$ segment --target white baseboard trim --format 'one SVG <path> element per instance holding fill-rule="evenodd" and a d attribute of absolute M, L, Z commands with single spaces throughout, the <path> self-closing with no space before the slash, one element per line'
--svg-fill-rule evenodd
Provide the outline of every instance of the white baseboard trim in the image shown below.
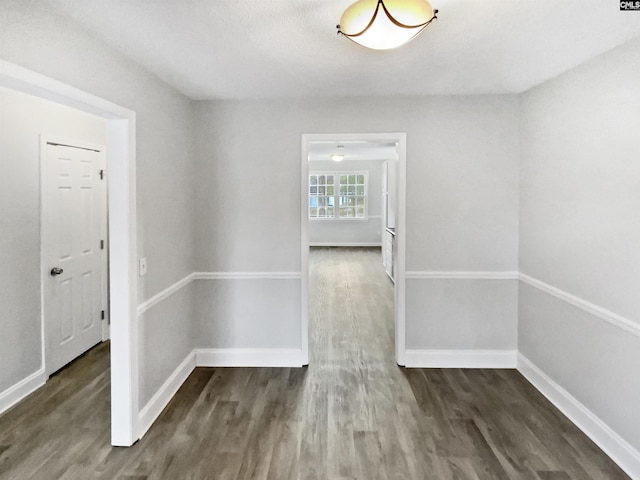
<path fill-rule="evenodd" d="M 302 350 L 296 349 L 195 349 L 186 357 L 163 384 L 138 414 L 138 438 L 142 438 L 154 423 L 185 381 L 196 367 L 303 367 L 303 359 Z"/>
<path fill-rule="evenodd" d="M 163 384 L 139 413 L 138 418 L 138 438 L 142 438 L 162 412 L 194 369 L 196 365 L 194 352 L 191 352 L 180 364 Z"/>
<path fill-rule="evenodd" d="M 220 280 L 267 279 L 284 280 L 301 279 L 301 272 L 235 272 L 230 271 L 226 272 L 194 272 L 193 275 L 194 280 Z"/>
<path fill-rule="evenodd" d="M 24 398 L 45 384 L 47 377 L 44 368 L 40 368 L 40 369 L 4 391 L 0 393 L 0 414 L 4 412 L 16 404 Z"/>
<path fill-rule="evenodd" d="M 304 359 L 301 349 L 196 349 L 194 351 L 196 358 L 196 365 L 204 367 L 300 367 L 304 365 Z"/>
<path fill-rule="evenodd" d="M 309 247 L 381 247 L 383 243 L 379 242 L 309 242 Z"/>
<path fill-rule="evenodd" d="M 522 354 L 518 354 L 517 363 L 517 368 L 522 375 L 596 444 L 633 479 L 640 479 L 640 453 L 629 444 L 604 422 L 568 392 L 548 376 Z"/>
<path fill-rule="evenodd" d="M 418 280 L 501 280 L 516 280 L 520 277 L 517 271 L 407 271 L 405 274 L 405 279 Z"/>
<path fill-rule="evenodd" d="M 517 362 L 517 350 L 406 350 L 404 358 L 406 368 L 516 368 Z"/>

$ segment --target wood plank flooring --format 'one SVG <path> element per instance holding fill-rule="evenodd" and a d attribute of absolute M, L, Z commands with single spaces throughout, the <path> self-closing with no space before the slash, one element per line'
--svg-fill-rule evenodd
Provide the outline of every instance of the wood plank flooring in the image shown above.
<path fill-rule="evenodd" d="M 240 368 L 196 369 L 144 438 L 129 449 L 109 446 L 109 393 L 108 344 L 100 345 L 51 378 L 43 388 L 0 417 L 0 479 L 105 479 L 138 480 L 165 479 L 437 479 L 612 480 L 629 478 L 515 370 L 406 370 L 396 366 L 393 359 L 393 288 L 382 268 L 379 249 L 312 249 L 310 287 L 311 361 L 308 369 Z"/>

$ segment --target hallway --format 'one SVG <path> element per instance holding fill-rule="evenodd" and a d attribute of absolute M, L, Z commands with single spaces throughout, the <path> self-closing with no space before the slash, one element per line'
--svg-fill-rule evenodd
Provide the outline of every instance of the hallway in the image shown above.
<path fill-rule="evenodd" d="M 143 439 L 129 449 L 109 447 L 108 344 L 100 345 L 52 378 L 44 387 L 0 418 L 0 479 L 87 479 L 94 478 L 132 480 L 169 479 L 447 479 L 605 480 L 629 478 L 515 370 L 405 370 L 395 365 L 393 354 L 393 288 L 382 267 L 379 249 L 313 248 L 310 257 L 310 288 L 311 362 L 308 368 L 197 368 Z"/>

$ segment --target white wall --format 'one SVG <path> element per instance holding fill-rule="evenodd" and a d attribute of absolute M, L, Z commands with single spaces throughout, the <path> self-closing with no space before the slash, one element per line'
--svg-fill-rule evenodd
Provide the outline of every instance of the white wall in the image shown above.
<path fill-rule="evenodd" d="M 200 308 L 194 313 L 202 320 L 198 325 L 195 347 L 205 349 L 276 349 L 299 350 L 301 334 L 300 315 L 300 281 L 296 279 L 277 279 L 264 274 L 263 278 L 199 280 L 195 282 L 194 291 L 195 305 Z"/>
<path fill-rule="evenodd" d="M 519 312 L 519 351 L 530 361 L 626 440 L 638 452 L 640 448 L 640 413 L 637 407 L 640 396 L 640 298 L 640 202 L 640 168 L 638 143 L 640 119 L 640 40 L 636 39 L 522 95 L 520 231 L 520 272 L 556 289 L 541 289 L 524 282 L 520 287 Z M 572 305 L 556 296 L 568 298 L 567 293 L 579 299 Z"/>
<path fill-rule="evenodd" d="M 136 112 L 137 200 L 139 255 L 148 257 L 148 275 L 139 279 L 139 302 L 152 297 L 193 271 L 194 267 L 192 248 L 194 214 L 192 188 L 193 166 L 191 101 L 165 84 L 120 53 L 108 47 L 80 25 L 60 16 L 40 3 L 11 1 L 0 9 L 0 58 L 61 81 L 127 108 Z M 159 380 L 168 376 L 176 366 L 173 359 L 188 354 L 184 346 L 191 343 L 192 332 L 187 318 L 188 312 L 177 312 L 167 304 L 179 300 L 170 296 L 165 301 L 167 305 L 158 305 L 141 319 L 143 331 L 157 334 L 140 337 L 140 350 L 144 352 L 176 350 L 164 355 L 157 355 L 157 362 L 141 362 L 148 370 L 140 371 L 140 378 L 158 379 L 153 384 L 145 381 L 140 398 L 146 398 L 159 387 Z M 183 337 L 168 344 L 159 343 L 164 327 Z M 155 323 L 155 318 L 173 312 L 171 317 Z"/>
<path fill-rule="evenodd" d="M 310 245 L 381 245 L 382 231 L 381 227 L 382 201 L 382 160 L 353 161 L 345 160 L 339 162 L 329 161 L 311 161 L 309 165 L 309 172 L 329 172 L 364 171 L 368 173 L 367 210 L 367 220 L 341 220 L 331 219 L 309 220 L 308 231 Z"/>
<path fill-rule="evenodd" d="M 40 136 L 45 133 L 102 145 L 107 144 L 107 125 L 103 119 L 24 94 L 0 87 L 0 167 L 4 181 L 0 190 L 0 293 L 0 376 L 0 395 L 7 389 L 40 369 L 42 364 L 41 328 L 40 203 Z"/>
<path fill-rule="evenodd" d="M 517 267 L 518 159 L 518 101 L 516 96 L 480 96 L 371 99 L 227 101 L 196 102 L 198 173 L 196 182 L 197 206 L 200 216 L 196 229 L 196 254 L 198 270 L 212 272 L 300 272 L 300 149 L 302 133 L 367 133 L 400 131 L 407 133 L 407 271 L 515 271 Z M 516 343 L 516 279 L 509 286 L 489 280 L 478 280 L 483 286 L 467 285 L 464 295 L 470 307 L 458 321 L 459 328 L 483 331 L 482 349 L 515 349 Z M 407 331 L 417 331 L 428 324 L 437 329 L 449 322 L 461 295 L 445 292 L 438 300 L 441 311 L 424 310 L 423 294 L 446 280 L 408 280 Z M 207 303 L 195 300 L 201 328 L 222 331 L 229 328 L 236 311 L 227 312 L 228 319 L 216 315 L 209 302 L 228 303 L 229 299 L 211 284 Z M 266 345 L 278 345 L 277 336 L 289 326 L 300 323 L 294 308 L 288 318 L 264 311 L 259 322 L 266 322 L 276 339 L 266 336 L 261 341 Z M 456 341 L 451 338 L 441 338 L 442 344 L 461 349 L 475 349 L 479 344 L 474 340 Z M 297 306 L 292 290 L 282 301 Z M 244 347 L 243 339 L 237 339 L 226 347 Z M 433 348 L 432 343 L 416 343 L 414 349 Z"/>

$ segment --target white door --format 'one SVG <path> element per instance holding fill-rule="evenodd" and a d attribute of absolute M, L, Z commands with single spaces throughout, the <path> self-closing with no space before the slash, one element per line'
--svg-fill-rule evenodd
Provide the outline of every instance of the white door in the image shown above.
<path fill-rule="evenodd" d="M 43 304 L 46 373 L 51 374 L 102 340 L 102 325 L 104 314 L 103 288 L 106 251 L 105 239 L 106 205 L 106 191 L 104 178 L 105 148 L 68 142 L 64 144 L 43 139 L 42 178 Z"/>

